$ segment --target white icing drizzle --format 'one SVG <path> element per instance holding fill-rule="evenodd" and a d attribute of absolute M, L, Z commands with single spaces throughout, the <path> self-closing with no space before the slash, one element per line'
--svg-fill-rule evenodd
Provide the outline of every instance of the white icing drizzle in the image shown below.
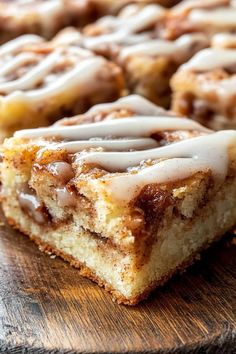
<path fill-rule="evenodd" d="M 214 152 L 213 146 L 217 150 L 219 143 L 217 136 L 218 133 L 214 133 L 190 139 L 188 139 L 165 146 L 142 151 L 126 152 L 121 153 L 119 152 L 92 152 L 78 157 L 76 162 L 83 161 L 87 163 L 95 162 L 108 169 L 108 170 L 123 171 L 130 167 L 137 166 L 141 161 L 148 160 L 153 160 L 165 158 L 192 158 L 199 159 L 199 155 L 204 155 L 204 159 L 207 160 L 207 154 L 210 154 Z M 226 133 L 222 132 L 219 134 L 227 140 L 227 134 L 236 139 L 236 131 L 228 132 Z M 220 171 L 220 167 L 218 168 L 217 162 L 212 168 Z M 213 143 L 212 152 L 210 144 Z M 215 159 L 217 159 L 217 155 L 216 153 Z M 203 142 L 206 141 L 207 145 Z"/>
<path fill-rule="evenodd" d="M 195 122 L 186 118 L 145 116 L 136 116 L 129 118 L 121 118 L 94 123 L 71 126 L 60 126 L 19 131 L 14 134 L 15 138 L 36 138 L 59 137 L 64 141 L 57 143 L 50 142 L 39 150 L 39 155 L 46 150 L 65 149 L 71 153 L 75 153 L 75 164 L 96 164 L 114 173 L 109 173 L 98 179 L 91 179 L 95 189 L 97 183 L 103 182 L 106 192 L 110 193 L 110 197 L 115 198 L 121 201 L 128 202 L 136 196 L 145 185 L 152 183 L 165 183 L 172 182 L 186 178 L 200 171 L 205 172 L 210 170 L 215 177 L 223 180 L 226 176 L 228 168 L 228 149 L 231 145 L 236 147 L 236 131 L 222 131 L 214 133 Z M 151 138 L 154 134 L 163 131 L 184 131 L 198 131 L 200 135 L 160 147 L 155 140 Z"/>
<path fill-rule="evenodd" d="M 16 90 L 24 90 L 29 89 L 35 86 L 42 81 L 47 74 L 54 68 L 56 62 L 59 60 L 60 56 L 60 50 L 56 50 L 46 57 L 30 70 L 23 76 L 16 80 L 0 84 L 0 92 L 5 94 L 8 93 L 12 92 Z M 22 64 L 27 64 L 28 60 L 29 59 L 25 57 L 25 62 L 21 63 Z"/>
<path fill-rule="evenodd" d="M 202 136 L 179 142 L 166 146 L 144 151 L 118 153 L 120 152 L 92 152 L 78 157 L 76 162 L 91 163 L 95 163 L 113 171 L 123 171 L 128 168 L 134 166 L 147 159 L 155 160 L 164 158 L 166 160 L 158 162 L 151 166 L 143 168 L 135 173 L 109 174 L 99 179 L 105 182 L 106 190 L 110 192 L 110 196 L 121 201 L 128 202 L 134 198 L 141 190 L 145 185 L 154 183 L 158 184 L 172 182 L 187 178 L 198 172 L 205 172 L 211 170 L 214 176 L 222 180 L 226 177 L 228 166 L 228 148 L 231 144 L 236 145 L 236 131 L 222 131 Z M 92 182 L 96 185 L 96 179 Z"/>
<path fill-rule="evenodd" d="M 103 45 L 107 45 L 116 43 L 117 44 L 126 43 L 127 40 L 131 41 L 130 36 L 130 34 L 127 38 L 127 33 L 124 31 L 120 31 L 112 33 L 96 36 L 87 37 L 85 36 L 82 41 L 82 42 L 85 47 L 91 50 L 97 50 Z M 133 35 L 132 38 L 137 41 L 141 41 L 143 38 L 142 36 L 139 40 L 139 35 Z"/>
<path fill-rule="evenodd" d="M 112 30 L 117 28 L 122 20 L 119 16 L 115 16 L 107 15 L 102 17 L 94 23 L 105 30 Z"/>
<path fill-rule="evenodd" d="M 123 109 L 129 109 L 133 111 L 138 114 L 143 115 L 151 116 L 152 115 L 169 115 L 169 113 L 167 112 L 162 108 L 154 104 L 142 96 L 137 95 L 133 94 L 135 95 L 131 95 L 124 97 L 123 97 L 114 102 L 110 103 L 100 104 L 94 106 L 87 112 L 88 114 L 92 113 L 92 114 L 110 110 Z"/>
<path fill-rule="evenodd" d="M 82 43 L 82 39 L 83 37 L 79 30 L 73 27 L 68 27 L 62 30 L 53 38 L 52 43 L 56 45 L 66 45 L 70 44 L 78 46 L 79 45 Z"/>
<path fill-rule="evenodd" d="M 236 49 L 213 48 L 204 50 L 195 55 L 189 62 L 181 66 L 179 70 L 179 73 L 186 71 L 200 72 L 204 73 L 215 69 L 222 68 L 235 68 L 236 62 Z M 227 107 L 229 103 L 232 104 L 232 99 L 234 99 L 236 92 L 236 75 L 233 74 L 228 77 L 217 80 L 201 80 L 201 93 L 206 94 L 213 93 L 218 99 L 223 107 Z"/>
<path fill-rule="evenodd" d="M 108 16 L 103 18 L 96 23 L 105 29 L 112 31 L 121 31 L 125 33 L 129 33 L 129 34 L 137 32 L 146 28 L 150 26 L 160 19 L 164 15 L 165 11 L 161 6 L 151 4 L 147 5 L 141 9 L 133 12 L 131 17 L 127 12 L 125 16 L 116 16 L 118 17 Z M 136 8 L 132 7 L 132 10 Z"/>
<path fill-rule="evenodd" d="M 135 55 L 145 55 L 172 56 L 176 61 L 180 60 L 183 55 L 189 55 L 189 51 L 191 47 L 194 43 L 202 43 L 206 45 L 207 41 L 206 37 L 202 34 L 190 34 L 188 35 L 184 35 L 174 41 L 162 40 L 161 39 L 157 40 L 153 40 L 147 41 L 143 43 L 132 46 L 127 47 L 122 50 L 119 56 L 120 60 L 124 60 L 130 56 Z"/>
<path fill-rule="evenodd" d="M 181 2 L 172 9 L 172 12 L 174 15 L 180 13 L 186 13 L 186 16 L 192 25 L 203 26 L 209 26 L 205 28 L 210 30 L 215 27 L 219 29 L 220 28 L 225 28 L 230 29 L 235 28 L 236 24 L 236 2 L 233 0 L 201 0 L 203 1 L 195 0 L 187 0 Z"/>
<path fill-rule="evenodd" d="M 156 140 L 149 138 L 127 138 L 125 139 L 121 139 L 91 140 L 85 140 L 69 142 L 54 144 L 53 147 L 54 150 L 63 149 L 70 153 L 75 153 L 84 150 L 92 148 L 103 148 L 107 150 L 111 150 L 120 151 L 135 149 L 145 149 L 154 147 L 158 146 Z M 40 150 L 40 154 L 48 150 L 47 146 L 45 149 Z"/>
<path fill-rule="evenodd" d="M 124 21 L 121 25 L 126 32 L 131 33 L 137 32 L 151 25 L 156 23 L 159 19 L 163 17 L 165 10 L 161 7 L 157 5 L 151 4 L 146 6 L 135 15 L 134 15 L 130 18 L 128 18 L 124 19 Z M 125 24 L 125 28 L 123 27 Z"/>
<path fill-rule="evenodd" d="M 236 34 L 226 33 L 221 33 L 214 35 L 212 39 L 212 47 L 217 48 L 236 48 Z"/>
<path fill-rule="evenodd" d="M 196 54 L 190 61 L 183 65 L 181 67 L 182 70 L 199 71 L 208 71 L 213 69 L 231 66 L 236 64 L 236 50 L 230 49 L 224 49 L 210 48 L 208 49 L 204 49 Z"/>
<path fill-rule="evenodd" d="M 89 139 L 95 137 L 103 137 L 110 136 L 127 137 L 127 133 L 131 137 L 147 137 L 159 131 L 190 130 L 196 130 L 200 132 L 208 132 L 210 131 L 196 122 L 186 118 L 164 117 L 133 116 L 132 118 L 124 118 L 109 120 L 91 124 L 87 124 L 72 126 L 53 126 L 46 128 L 28 129 L 19 131 L 14 134 L 15 137 L 24 138 L 51 137 L 56 136 L 68 140 L 80 140 Z"/>
<path fill-rule="evenodd" d="M 201 25 L 207 25 L 221 27 L 235 27 L 236 25 L 236 8 L 226 7 L 220 7 L 215 9 L 207 10 L 196 9 L 190 12 L 189 17 L 190 21 L 196 24 Z"/>
<path fill-rule="evenodd" d="M 107 16 L 97 21 L 98 26 L 104 29 L 105 32 L 108 31 L 108 33 L 96 36 L 84 36 L 82 42 L 85 47 L 91 50 L 99 50 L 100 47 L 104 45 L 112 45 L 117 44 L 130 45 L 142 42 L 150 38 L 150 33 L 136 33 L 156 23 L 160 19 L 166 11 L 163 8 L 157 5 L 150 5 L 146 5 L 143 9 L 139 9 L 134 5 L 127 6 L 126 11 L 122 12 L 120 17 Z"/>
<path fill-rule="evenodd" d="M 102 57 L 92 57 L 85 60 L 77 63 L 75 67 L 68 72 L 66 72 L 54 81 L 49 84 L 43 88 L 20 93 L 19 98 L 20 96 L 24 99 L 34 101 L 40 101 L 43 99 L 47 99 L 52 96 L 57 95 L 61 93 L 66 92 L 70 90 L 74 87 L 78 87 L 79 85 L 88 84 L 91 79 L 94 78 L 101 68 L 106 62 Z M 16 99 L 17 93 L 14 98 L 12 94 L 12 98 Z M 87 88 L 85 86 L 84 90 Z M 10 101 L 10 96 L 8 98 Z"/>
<path fill-rule="evenodd" d="M 144 42 L 144 41 L 149 40 L 150 40 L 150 32 L 141 32 L 143 33 L 134 34 L 130 34 L 124 38 L 124 40 L 120 43 L 128 46 L 129 45 L 133 45 Z"/>
<path fill-rule="evenodd" d="M 96 75 L 99 69 L 101 69 L 106 61 L 103 57 L 96 57 L 88 50 L 70 45 L 63 45 L 63 37 L 61 44 L 53 41 L 51 42 L 52 50 L 49 54 L 35 51 L 36 45 L 43 42 L 43 38 L 32 35 L 24 35 L 0 47 L 0 62 L 1 66 L 0 77 L 0 88 L 1 100 L 9 101 L 20 100 L 28 102 L 32 101 L 36 102 L 46 98 L 47 99 L 54 95 L 59 94 L 86 82 L 89 83 Z M 18 73 L 18 70 L 21 75 L 12 80 L 7 77 L 12 73 Z M 59 67 L 59 73 L 53 71 Z M 33 44 L 32 49 L 26 46 Z M 65 67 L 64 71 L 60 68 L 63 68 L 63 62 Z M 55 42 L 56 48 L 52 47 Z"/>
<path fill-rule="evenodd" d="M 27 45 L 41 43 L 44 41 L 42 37 L 35 35 L 23 35 L 21 36 L 8 42 L 0 47 L 0 57 L 1 57 L 8 54 L 13 54 L 17 51 L 23 47 Z"/>
<path fill-rule="evenodd" d="M 101 57 L 96 57 L 89 51 L 78 47 L 68 46 L 60 46 L 47 55 L 38 54 L 33 51 L 26 51 L 21 52 L 13 58 L 3 57 L 2 69 L 0 73 L 0 93 L 6 95 L 4 99 L 8 101 L 15 100 L 34 101 L 38 101 L 66 91 L 81 84 L 88 83 L 94 78 L 99 70 L 107 61 Z M 2 48 L 2 53 L 14 55 L 14 51 L 22 45 L 32 42 L 27 36 L 23 36 L 12 42 L 8 47 Z M 10 72 L 27 66 L 32 61 L 32 65 L 17 79 L 10 81 L 4 76 Z M 61 62 L 62 66 L 64 61 L 66 69 L 58 74 L 54 74 L 53 71 Z M 42 86 L 37 87 L 38 83 Z"/>
<path fill-rule="evenodd" d="M 8 73 L 17 69 L 17 68 L 27 64 L 30 62 L 36 63 L 35 62 L 35 55 L 32 53 L 21 53 L 11 60 L 10 61 L 6 61 L 1 68 L 1 76 L 7 75 Z M 1 79 L 0 77 L 0 81 L 1 83 Z"/>

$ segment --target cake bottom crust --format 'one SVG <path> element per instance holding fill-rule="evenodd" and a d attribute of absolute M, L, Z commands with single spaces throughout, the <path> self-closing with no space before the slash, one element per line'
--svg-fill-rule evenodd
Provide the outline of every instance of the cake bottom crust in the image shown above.
<path fill-rule="evenodd" d="M 33 235 L 27 235 L 22 229 L 20 225 L 16 224 L 12 218 L 7 218 L 7 222 L 14 228 L 21 231 L 25 236 L 27 236 L 39 246 L 39 250 L 47 254 L 53 254 L 61 258 L 65 261 L 69 262 L 70 265 L 78 269 L 80 275 L 89 279 L 97 283 L 101 287 L 111 294 L 113 301 L 117 301 L 118 304 L 122 304 L 131 306 L 135 306 L 140 302 L 146 299 L 152 291 L 159 287 L 163 285 L 174 275 L 178 273 L 182 273 L 190 266 L 194 263 L 194 261 L 199 259 L 201 252 L 205 250 L 213 243 L 221 239 L 223 235 L 216 235 L 212 240 L 207 242 L 203 245 L 195 252 L 186 259 L 174 269 L 157 281 L 150 284 L 145 288 L 143 292 L 136 296 L 135 297 L 127 298 L 118 291 L 112 287 L 109 283 L 102 279 L 98 276 L 87 266 L 82 262 L 76 259 L 72 256 L 60 250 L 54 246 L 48 243 Z"/>

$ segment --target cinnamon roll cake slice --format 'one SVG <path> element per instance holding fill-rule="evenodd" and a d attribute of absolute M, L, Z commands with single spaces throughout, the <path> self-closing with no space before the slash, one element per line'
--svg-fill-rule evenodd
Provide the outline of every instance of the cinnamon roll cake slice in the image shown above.
<path fill-rule="evenodd" d="M 45 37 L 49 39 L 57 33 L 61 29 L 67 26 L 75 26 L 80 27 L 96 19 L 97 15 L 95 7 L 90 0 L 40 0 L 12 0 L 8 1 L 4 0 L 0 0 L 0 44 L 23 34 L 37 34 Z"/>
<path fill-rule="evenodd" d="M 48 125 L 58 119 L 66 115 L 72 115 L 83 112 L 91 106 L 97 103 L 115 100 L 122 94 L 124 88 L 123 75 L 120 68 L 115 64 L 107 60 L 77 46 L 74 46 L 64 39 L 47 42 L 41 37 L 34 35 L 25 35 L 0 46 L 0 137 L 10 136 L 15 130 Z"/>
<path fill-rule="evenodd" d="M 236 33 L 236 4 L 235 0 L 184 0 L 170 10 L 160 24 L 159 29 L 159 34 L 162 38 L 171 39 L 175 39 L 184 34 L 200 32 L 204 33 L 210 37 L 215 34 L 221 32 L 227 32 Z"/>
<path fill-rule="evenodd" d="M 114 61 L 122 68 L 125 74 L 126 84 L 129 93 L 134 93 L 142 95 L 153 102 L 166 108 L 170 105 L 170 100 L 171 94 L 169 82 L 171 77 L 180 65 L 190 59 L 195 53 L 209 45 L 209 41 L 206 35 L 197 33 L 185 35 L 174 41 L 159 39 L 155 29 L 158 23 L 164 16 L 165 10 L 157 5 L 152 4 L 142 7 L 132 5 L 125 7 L 117 17 L 113 16 L 106 16 L 94 23 L 86 27 L 82 32 L 79 42 L 83 47 Z M 73 29 L 62 31 L 61 35 L 73 36 Z"/>
<path fill-rule="evenodd" d="M 208 40 L 204 34 L 190 34 L 188 35 L 184 35 L 174 41 L 163 40 L 159 39 L 150 39 L 138 44 L 122 47 L 116 61 L 123 69 L 125 76 L 126 86 L 130 93 L 134 93 L 142 95 L 157 104 L 165 108 L 169 108 L 171 100 L 171 94 L 170 81 L 173 75 L 178 70 L 179 66 L 187 61 L 196 53 L 200 50 L 208 46 Z"/>
<path fill-rule="evenodd" d="M 176 74 L 172 78 L 171 83 L 173 94 L 172 108 L 177 114 L 186 115 L 198 121 L 208 127 L 218 130 L 223 129 L 236 128 L 236 110 L 235 106 L 236 94 L 236 37 L 228 34 L 226 35 L 221 34 L 213 39 L 214 47 L 200 51 L 188 62 L 180 67 Z"/>
<path fill-rule="evenodd" d="M 119 303 L 134 305 L 148 296 L 151 290 L 167 281 L 173 274 L 191 264 L 201 251 L 219 238 L 236 223 L 236 130 L 214 132 L 187 118 L 179 118 L 161 110 L 142 98 L 133 95 L 112 104 L 96 106 L 85 115 L 67 120 L 50 127 L 18 131 L 12 138 L 5 140 L 2 167 L 2 206 L 8 222 L 35 241 L 46 252 L 53 252 L 80 269 L 80 273 L 105 287 Z"/>

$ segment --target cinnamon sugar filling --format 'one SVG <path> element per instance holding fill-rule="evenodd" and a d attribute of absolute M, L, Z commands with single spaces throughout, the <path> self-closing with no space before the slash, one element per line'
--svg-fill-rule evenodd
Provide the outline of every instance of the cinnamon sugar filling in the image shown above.
<path fill-rule="evenodd" d="M 32 188 L 30 188 L 28 184 L 24 184 L 19 187 L 17 192 L 18 196 L 19 206 L 20 204 L 21 209 L 37 223 L 41 225 L 50 222 L 51 218 L 49 213 L 45 205 L 40 200 L 37 196 L 35 192 Z"/>

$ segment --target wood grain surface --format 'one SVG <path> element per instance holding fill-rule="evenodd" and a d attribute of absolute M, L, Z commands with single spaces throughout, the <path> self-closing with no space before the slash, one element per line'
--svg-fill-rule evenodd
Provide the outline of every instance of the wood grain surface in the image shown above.
<path fill-rule="evenodd" d="M 54 353 L 209 353 L 236 353 L 236 246 L 232 246 L 232 240 L 230 236 L 203 254 L 202 260 L 189 269 L 185 274 L 175 277 L 165 286 L 157 291 L 145 302 L 133 308 L 118 305 L 112 302 L 110 295 L 90 281 L 79 276 L 77 271 L 58 258 L 54 259 L 40 252 L 34 244 L 24 236 L 6 226 L 1 226 L 0 235 L 0 353 Z"/>

